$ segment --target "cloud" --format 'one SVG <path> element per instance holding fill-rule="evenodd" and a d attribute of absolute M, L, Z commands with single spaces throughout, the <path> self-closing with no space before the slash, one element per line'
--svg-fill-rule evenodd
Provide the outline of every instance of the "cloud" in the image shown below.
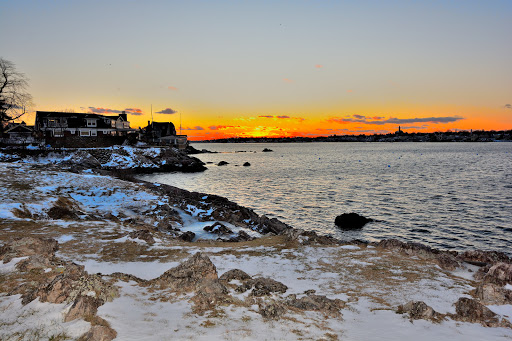
<path fill-rule="evenodd" d="M 512 105 L 510 104 L 505 104 L 505 106 L 504 107 L 508 109 L 512 109 Z"/>
<path fill-rule="evenodd" d="M 286 78 L 283 78 L 283 81 L 287 83 L 293 83 L 294 81 L 290 79 Z"/>
<path fill-rule="evenodd" d="M 209 126 L 208 128 L 211 130 L 220 130 L 232 128 L 236 128 L 240 126 L 231 126 L 219 125 L 217 126 Z"/>
<path fill-rule="evenodd" d="M 176 87 L 172 86 L 168 86 L 169 91 L 170 90 L 176 91 L 179 89 Z"/>
<path fill-rule="evenodd" d="M 315 67 L 316 68 L 321 68 L 324 66 L 320 64 L 316 64 Z"/>
<path fill-rule="evenodd" d="M 173 114 L 177 113 L 177 111 L 170 108 L 166 108 L 166 109 L 156 112 L 158 114 Z"/>
<path fill-rule="evenodd" d="M 354 123 L 371 124 L 375 125 L 396 124 L 404 124 L 427 123 L 432 123 L 436 124 L 443 123 L 450 123 L 465 119 L 466 118 L 458 116 L 438 117 L 416 118 L 405 118 L 407 119 L 394 118 L 392 117 L 387 119 L 375 120 L 368 119 L 366 116 L 358 115 L 352 115 L 352 117 L 344 118 L 332 118 L 328 119 L 328 123 L 337 123 L 341 124 Z"/>
<path fill-rule="evenodd" d="M 271 115 L 261 115 L 257 117 L 264 118 L 270 118 L 268 119 L 275 117 Z"/>
<path fill-rule="evenodd" d="M 137 108 L 126 108 L 125 111 L 128 115 L 129 114 L 137 116 L 143 115 L 143 113 L 141 109 Z"/>
<path fill-rule="evenodd" d="M 275 116 L 279 119 L 288 119 L 291 117 L 289 116 L 284 115 L 280 116 Z"/>
<path fill-rule="evenodd" d="M 204 130 L 204 128 L 200 126 L 196 126 L 194 127 L 186 127 L 181 129 L 183 130 L 196 131 L 200 130 Z"/>
<path fill-rule="evenodd" d="M 112 113 L 121 114 L 122 112 L 122 110 L 117 110 L 108 108 L 104 108 L 88 107 L 87 109 L 91 112 L 93 113 L 102 114 Z"/>
<path fill-rule="evenodd" d="M 379 116 L 375 116 L 371 118 L 375 120 L 380 120 L 386 118 L 384 117 Z"/>

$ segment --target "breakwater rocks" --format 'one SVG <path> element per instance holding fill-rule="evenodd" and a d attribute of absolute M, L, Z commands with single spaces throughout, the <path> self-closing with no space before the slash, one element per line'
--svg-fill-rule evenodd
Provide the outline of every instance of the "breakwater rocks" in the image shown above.
<path fill-rule="evenodd" d="M 159 147 L 153 147 L 149 148 L 124 146 L 115 146 L 108 148 L 94 148 L 72 149 L 46 150 L 4 150 L 0 152 L 0 162 L 12 162 L 22 160 L 29 162 L 31 161 L 39 163 L 58 164 L 75 170 L 94 169 L 123 171 L 125 173 L 142 173 L 165 172 L 179 171 L 180 172 L 197 172 L 206 170 L 204 163 L 198 159 L 190 156 L 184 151 L 179 150 L 175 148 Z"/>

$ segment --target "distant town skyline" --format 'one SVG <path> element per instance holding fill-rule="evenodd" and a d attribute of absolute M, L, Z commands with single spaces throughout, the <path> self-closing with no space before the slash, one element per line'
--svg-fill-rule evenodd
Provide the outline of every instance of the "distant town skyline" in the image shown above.
<path fill-rule="evenodd" d="M 20 0 L 0 3 L 0 38 L 3 48 L 0 56 L 16 64 L 17 69 L 27 75 L 35 105 L 34 112 L 20 118 L 32 124 L 37 111 L 55 111 L 70 110 L 114 115 L 126 110 L 132 127 L 144 127 L 151 118 L 151 105 L 154 121 L 173 121 L 179 133 L 181 115 L 182 132 L 192 140 L 236 137 L 319 136 L 347 134 L 393 133 L 399 127 L 408 132 L 424 132 L 473 129 L 498 130 L 512 129 L 512 43 L 512 1 L 438 1 L 420 2 L 398 1 L 321 1 L 186 1 L 51 1 Z"/>

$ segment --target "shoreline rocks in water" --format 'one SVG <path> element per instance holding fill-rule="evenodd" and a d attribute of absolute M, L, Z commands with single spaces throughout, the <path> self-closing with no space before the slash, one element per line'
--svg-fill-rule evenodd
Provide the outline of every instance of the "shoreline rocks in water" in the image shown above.
<path fill-rule="evenodd" d="M 369 222 L 373 222 L 373 219 L 367 218 L 356 213 L 343 213 L 335 218 L 335 225 L 341 229 L 346 230 L 357 229 L 361 228 Z"/>

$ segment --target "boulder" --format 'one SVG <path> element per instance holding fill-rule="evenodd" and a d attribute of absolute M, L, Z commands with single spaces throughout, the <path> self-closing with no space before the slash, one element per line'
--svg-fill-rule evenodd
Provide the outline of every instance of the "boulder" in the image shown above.
<path fill-rule="evenodd" d="M 265 302 L 263 301 L 259 303 L 259 308 L 258 312 L 264 319 L 271 320 L 269 319 L 275 320 L 279 320 L 284 313 L 285 315 L 286 309 L 283 304 L 275 301 L 271 302 Z"/>
<path fill-rule="evenodd" d="M 117 332 L 108 325 L 93 325 L 88 332 L 80 337 L 77 341 L 111 341 L 117 337 Z"/>
<path fill-rule="evenodd" d="M 244 231 L 239 231 L 237 235 L 238 236 L 232 237 L 227 241 L 230 242 L 238 242 L 249 241 L 254 239 L 256 239 L 252 237 Z"/>
<path fill-rule="evenodd" d="M 104 302 L 94 297 L 88 296 L 79 296 L 74 302 L 65 317 L 63 322 L 68 322 L 79 318 L 83 318 L 87 316 L 91 316 L 96 315 L 98 307 L 102 305 Z"/>
<path fill-rule="evenodd" d="M 272 152 L 274 151 L 268 148 L 265 148 L 261 151 L 264 152 Z"/>
<path fill-rule="evenodd" d="M 203 230 L 212 233 L 222 235 L 226 235 L 233 234 L 233 230 L 232 232 L 229 228 L 222 224 L 218 222 L 217 222 L 213 224 L 214 225 L 204 227 Z"/>
<path fill-rule="evenodd" d="M 198 288 L 197 287 L 196 293 L 191 300 L 194 304 L 194 312 L 201 314 L 207 310 L 212 310 L 216 305 L 223 304 L 229 304 L 232 300 L 231 296 L 228 295 L 229 291 L 219 280 L 210 280 L 203 280 Z"/>
<path fill-rule="evenodd" d="M 215 265 L 211 261 L 208 257 L 200 252 L 198 252 L 190 258 L 176 267 L 166 271 L 162 275 L 155 279 L 148 281 L 149 285 L 154 285 L 163 288 L 170 288 L 179 291 L 190 292 L 200 287 L 202 281 L 207 280 L 217 280 L 218 277 Z"/>
<path fill-rule="evenodd" d="M 411 320 L 416 320 L 421 319 L 428 320 L 436 322 L 439 322 L 444 319 L 444 315 L 437 312 L 431 307 L 425 303 L 421 301 L 410 301 L 404 305 L 400 305 L 397 310 L 397 313 L 401 314 L 408 313 Z"/>
<path fill-rule="evenodd" d="M 57 220 L 61 219 L 68 220 L 74 220 L 78 219 L 78 215 L 82 213 L 79 208 L 78 203 L 71 198 L 65 197 L 59 197 L 54 203 L 47 213 L 49 218 Z"/>
<path fill-rule="evenodd" d="M 484 282 L 488 283 L 492 283 L 503 286 L 507 284 L 512 284 L 512 264 L 504 263 L 497 263 L 491 266 L 483 278 Z"/>
<path fill-rule="evenodd" d="M 237 280 L 244 281 L 252 279 L 252 277 L 243 271 L 239 269 L 233 269 L 226 272 L 222 275 L 221 275 L 219 279 L 223 281 L 229 282 L 232 280 Z"/>
<path fill-rule="evenodd" d="M 285 304 L 291 307 L 302 310 L 315 311 L 321 312 L 328 316 L 336 317 L 340 315 L 340 310 L 344 308 L 345 304 L 342 300 L 336 299 L 330 299 L 325 296 L 321 295 L 316 295 L 311 293 L 299 299 L 296 298 L 296 295 L 289 295 L 286 299 Z"/>
<path fill-rule="evenodd" d="M 486 307 L 477 301 L 473 299 L 467 298 L 460 298 L 455 304 L 456 310 L 456 314 L 451 314 L 450 317 L 455 320 L 465 322 L 475 323 L 479 323 L 486 327 L 503 327 L 512 328 L 512 325 L 506 320 L 501 318 L 496 314 Z"/>
<path fill-rule="evenodd" d="M 253 279 L 245 281 L 242 285 L 239 286 L 236 290 L 240 292 L 245 292 L 253 288 L 253 289 L 250 295 L 253 296 L 266 296 L 272 293 L 284 293 L 287 291 L 288 287 L 282 283 L 269 278 L 260 277 L 260 278 Z"/>
<path fill-rule="evenodd" d="M 252 165 L 248 162 L 246 162 L 242 165 L 245 167 L 251 166 Z"/>
<path fill-rule="evenodd" d="M 187 231 L 185 232 L 179 236 L 180 239 L 187 242 L 192 242 L 194 239 L 196 235 L 192 232 L 191 231 Z"/>
<path fill-rule="evenodd" d="M 495 284 L 489 283 L 483 283 L 479 285 L 475 291 L 475 297 L 479 299 L 482 304 L 489 305 L 497 305 L 512 304 L 512 290 L 509 290 Z"/>
<path fill-rule="evenodd" d="M 358 229 L 362 228 L 366 224 L 373 221 L 373 220 L 360 215 L 356 213 L 343 213 L 335 218 L 335 224 L 340 228 L 345 230 Z"/>
<path fill-rule="evenodd" d="M 472 251 L 466 251 L 460 254 L 459 254 L 457 258 L 465 262 L 476 265 L 481 266 L 488 264 L 494 264 L 499 262 L 506 263 L 511 263 L 510 258 L 505 254 L 501 252 L 493 251 L 470 250 Z"/>
<path fill-rule="evenodd" d="M 216 165 L 221 166 L 228 165 L 229 163 L 225 161 L 221 161 Z"/>

